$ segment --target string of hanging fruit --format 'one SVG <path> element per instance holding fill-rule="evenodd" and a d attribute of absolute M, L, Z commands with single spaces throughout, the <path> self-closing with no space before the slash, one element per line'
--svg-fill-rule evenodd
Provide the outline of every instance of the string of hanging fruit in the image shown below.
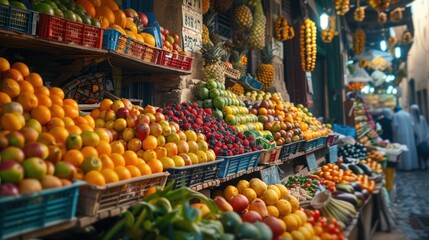
<path fill-rule="evenodd" d="M 328 25 L 321 33 L 321 40 L 325 43 L 331 43 L 336 33 L 336 17 L 335 15 L 331 15 L 330 17 L 329 15 Z"/>
<path fill-rule="evenodd" d="M 315 23 L 311 20 L 307 18 L 301 26 L 300 29 L 300 45 L 301 59 L 301 63 L 303 71 L 313 71 L 316 63 L 317 47 L 316 40 L 317 32 Z"/>
<path fill-rule="evenodd" d="M 368 2 L 370 6 L 371 7 L 375 9 L 380 12 L 385 11 L 390 5 L 391 1 L 389 0 L 369 0 Z"/>
<path fill-rule="evenodd" d="M 349 4 L 350 6 L 349 0 L 335 0 L 335 8 L 338 15 L 345 15 L 349 10 Z"/>
<path fill-rule="evenodd" d="M 402 12 L 406 9 L 402 8 L 396 8 L 390 12 L 390 18 L 391 22 L 397 22 L 401 21 L 403 17 L 403 13 Z"/>
<path fill-rule="evenodd" d="M 402 36 L 402 43 L 407 44 L 411 43 L 412 38 L 411 33 L 407 31 L 408 32 L 404 32 Z"/>
<path fill-rule="evenodd" d="M 359 22 L 363 22 L 363 21 L 365 18 L 365 8 L 367 7 L 358 7 L 354 12 L 353 16 L 355 20 L 355 21 Z"/>
<path fill-rule="evenodd" d="M 382 12 L 379 12 L 378 15 L 378 20 L 377 18 L 378 23 L 382 24 L 386 23 L 387 19 L 387 17 L 386 13 Z"/>
<path fill-rule="evenodd" d="M 358 55 L 362 54 L 365 48 L 366 35 L 364 31 L 361 29 L 357 29 L 353 37 L 353 48 L 354 52 Z"/>
<path fill-rule="evenodd" d="M 284 41 L 292 39 L 295 35 L 293 27 L 289 25 L 287 20 L 282 16 L 281 16 L 279 17 L 278 17 L 275 23 L 275 31 L 274 35 L 277 41 Z"/>

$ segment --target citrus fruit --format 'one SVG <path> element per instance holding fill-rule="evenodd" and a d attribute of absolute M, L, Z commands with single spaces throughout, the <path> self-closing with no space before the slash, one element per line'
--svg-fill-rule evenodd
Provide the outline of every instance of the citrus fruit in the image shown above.
<path fill-rule="evenodd" d="M 50 96 L 50 94 L 49 89 L 45 86 L 37 86 L 39 87 L 34 87 L 34 92 L 36 95 L 40 95 L 41 94 L 46 96 Z"/>
<path fill-rule="evenodd" d="M 281 196 L 281 193 L 278 187 L 274 185 L 270 185 L 266 188 L 269 189 L 273 190 L 277 193 L 279 200 Z"/>
<path fill-rule="evenodd" d="M 65 114 L 64 110 L 63 109 L 60 105 L 54 104 L 49 108 L 49 109 L 51 113 L 51 117 L 54 118 L 54 117 L 61 118 L 61 119 L 64 118 Z"/>
<path fill-rule="evenodd" d="M 142 148 L 145 150 L 154 150 L 157 146 L 157 138 L 155 136 L 149 135 L 143 140 L 142 144 Z"/>
<path fill-rule="evenodd" d="M 249 187 L 256 191 L 258 197 L 261 197 L 263 193 L 267 190 L 267 185 L 261 180 L 256 178 L 254 178 L 258 180 L 255 180 L 248 183 L 250 183 Z"/>
<path fill-rule="evenodd" d="M 283 218 L 283 220 L 287 227 L 287 231 L 290 232 L 294 231 L 294 230 L 298 229 L 299 225 L 299 223 L 297 219 L 291 214 L 289 214 Z"/>
<path fill-rule="evenodd" d="M 126 163 L 124 158 L 121 154 L 117 153 L 112 153 L 110 156 L 110 157 L 112 160 L 115 166 L 115 167 L 122 166 L 126 166 Z"/>
<path fill-rule="evenodd" d="M 73 149 L 80 150 L 82 147 L 82 139 L 80 135 L 78 134 L 69 134 L 69 135 L 66 140 L 66 145 L 67 149 Z"/>
<path fill-rule="evenodd" d="M 102 142 L 101 140 L 96 148 L 99 155 L 103 154 L 107 154 L 110 155 L 111 153 L 111 147 L 109 143 L 109 142 L 103 140 Z"/>
<path fill-rule="evenodd" d="M 137 167 L 140 171 L 141 175 L 147 175 L 152 174 L 152 171 L 149 165 L 143 162 L 142 162 L 138 164 Z"/>
<path fill-rule="evenodd" d="M 296 199 L 297 198 L 291 195 L 290 195 L 286 198 L 287 202 L 288 200 L 290 204 L 292 209 L 290 210 L 293 212 L 294 212 L 299 209 L 299 201 Z"/>
<path fill-rule="evenodd" d="M 12 66 L 12 68 L 18 70 L 21 74 L 24 77 L 28 76 L 30 73 L 30 71 L 27 65 L 21 62 L 15 62 Z"/>
<path fill-rule="evenodd" d="M 90 1 L 86 0 L 77 0 L 75 3 L 80 5 L 85 8 L 86 12 L 92 17 L 94 17 L 96 13 L 96 10 L 94 6 Z"/>
<path fill-rule="evenodd" d="M 284 199 L 280 199 L 275 205 L 279 212 L 279 216 L 285 216 L 290 214 L 291 212 L 291 207 L 290 203 L 286 200 Z"/>
<path fill-rule="evenodd" d="M 112 153 L 116 153 L 123 154 L 125 152 L 125 148 L 123 144 L 119 141 L 112 141 L 114 142 L 110 143 L 112 151 Z"/>
<path fill-rule="evenodd" d="M 151 169 L 152 171 L 152 173 L 159 173 L 163 171 L 163 166 L 161 161 L 157 159 L 153 159 L 148 162 L 147 163 Z"/>
<path fill-rule="evenodd" d="M 81 163 L 83 162 L 84 158 L 83 154 L 78 150 L 76 149 L 71 149 L 73 150 L 69 150 L 64 154 L 63 159 L 63 161 L 72 163 L 75 167 L 80 167 Z"/>
<path fill-rule="evenodd" d="M 281 184 L 275 184 L 279 190 L 281 194 L 280 198 L 283 199 L 284 199 L 288 196 L 289 192 L 288 194 L 288 189 L 286 188 L 287 187 Z"/>
<path fill-rule="evenodd" d="M 119 181 L 119 177 L 117 173 L 112 169 L 108 169 L 106 168 L 101 170 L 101 174 L 102 174 L 104 178 L 106 183 L 108 184 L 109 183 L 117 182 Z"/>
<path fill-rule="evenodd" d="M 25 111 L 30 111 L 36 107 L 38 106 L 38 98 L 34 94 L 27 92 L 21 92 L 18 96 L 16 101 L 20 103 Z"/>
<path fill-rule="evenodd" d="M 31 117 L 35 119 L 41 123 L 43 125 L 47 123 L 51 118 L 51 114 L 49 109 L 45 106 L 36 106 L 31 112 Z"/>
<path fill-rule="evenodd" d="M 26 77 L 25 76 L 25 80 L 30 82 L 33 86 L 34 87 L 38 87 L 43 86 L 43 81 L 41 77 L 38 73 L 33 73 L 35 72 L 31 73 Z"/>
<path fill-rule="evenodd" d="M 112 106 L 113 101 L 109 99 L 105 98 L 107 99 L 103 99 L 100 103 L 100 106 L 99 107 L 100 111 L 104 111 L 110 109 L 111 104 Z"/>
<path fill-rule="evenodd" d="M 243 179 L 239 181 L 236 186 L 240 194 L 245 188 L 248 188 L 250 184 L 248 184 L 250 183 L 246 180 Z"/>
<path fill-rule="evenodd" d="M 91 171 L 85 174 L 85 178 L 84 178 L 87 183 L 92 185 L 103 186 L 107 183 L 106 182 L 103 175 L 98 171 L 94 170 Z"/>
<path fill-rule="evenodd" d="M 18 96 L 20 92 L 20 87 L 17 81 L 13 79 L 9 78 L 4 78 L 4 79 L 0 81 L 0 91 L 5 93 L 11 97 L 12 99 Z"/>
<path fill-rule="evenodd" d="M 100 161 L 101 159 L 102 164 L 102 168 L 104 169 L 109 168 L 107 169 L 111 169 L 113 170 L 115 166 L 115 165 L 111 158 L 106 154 L 101 154 L 99 157 Z"/>
<path fill-rule="evenodd" d="M 129 173 L 130 171 L 132 177 L 137 177 L 141 176 L 141 173 L 138 167 L 137 166 L 129 165 L 125 167 L 129 170 Z"/>
<path fill-rule="evenodd" d="M 48 122 L 46 125 L 46 126 L 48 129 L 49 130 L 55 127 L 65 127 L 64 121 L 60 118 L 56 117 L 52 117 Z"/>
<path fill-rule="evenodd" d="M 160 159 L 160 160 L 162 164 L 164 169 L 167 168 L 175 167 L 175 163 L 173 159 L 169 157 L 164 157 Z"/>
<path fill-rule="evenodd" d="M 86 173 L 92 170 L 95 170 L 100 171 L 102 168 L 102 164 L 101 160 L 97 157 L 89 156 L 90 157 L 85 157 L 81 164 L 80 168 L 82 169 L 84 173 Z"/>
<path fill-rule="evenodd" d="M 50 130 L 49 129 L 49 133 L 53 135 L 54 136 L 57 143 L 65 144 L 63 143 L 65 143 L 68 136 L 69 136 L 69 132 L 63 127 L 55 127 Z"/>
<path fill-rule="evenodd" d="M 267 206 L 268 215 L 270 216 L 279 217 L 279 210 L 274 206 Z"/>
<path fill-rule="evenodd" d="M 25 79 L 24 78 L 20 71 L 16 69 L 11 68 L 3 72 L 2 73 L 3 78 L 9 78 L 17 81 L 21 81 Z"/>
<path fill-rule="evenodd" d="M 90 146 L 97 147 L 100 142 L 100 138 L 98 134 L 96 132 L 90 131 L 83 131 L 81 135 L 82 139 L 83 146 Z"/>
<path fill-rule="evenodd" d="M 257 198 L 257 195 L 255 191 L 251 188 L 244 188 L 246 189 L 242 190 L 241 194 L 245 196 L 249 201 L 250 202 Z"/>
<path fill-rule="evenodd" d="M 18 82 L 18 83 L 20 87 L 20 91 L 21 93 L 23 92 L 34 93 L 34 88 L 30 82 L 25 80 L 21 81 Z"/>
<path fill-rule="evenodd" d="M 5 71 L 9 69 L 10 69 L 10 64 L 8 60 L 2 57 L 0 57 L 0 73 Z"/>
<path fill-rule="evenodd" d="M 6 104 L 11 102 L 12 101 L 9 95 L 3 92 L 0 92 L 0 108 L 1 108 Z"/>
<path fill-rule="evenodd" d="M 95 147 L 90 146 L 86 146 L 82 148 L 81 151 L 85 158 L 88 157 L 92 156 L 93 157 L 98 157 L 98 152 Z"/>
<path fill-rule="evenodd" d="M 20 130 L 23 127 L 16 114 L 12 113 L 6 113 L 1 116 L 1 123 L 2 129 L 10 131 L 16 131 Z"/>
<path fill-rule="evenodd" d="M 63 100 L 63 105 L 69 105 L 73 107 L 78 108 L 78 103 L 73 99 L 68 98 Z"/>
<path fill-rule="evenodd" d="M 132 138 L 129 142 L 128 140 L 127 147 L 127 149 L 132 151 L 137 152 L 140 150 L 141 150 L 142 143 L 140 139 L 136 138 Z"/>
<path fill-rule="evenodd" d="M 130 179 L 132 177 L 131 173 L 126 167 L 122 166 L 117 166 L 117 168 L 116 166 L 114 170 L 118 175 L 120 180 Z"/>
<path fill-rule="evenodd" d="M 239 194 L 238 190 L 235 186 L 231 185 L 229 185 L 224 189 L 223 194 L 224 198 L 228 201 L 233 197 Z"/>
<path fill-rule="evenodd" d="M 126 166 L 130 165 L 134 165 L 134 166 L 138 164 L 138 157 L 136 153 L 130 150 L 126 150 L 128 151 L 125 151 L 123 155 L 126 165 Z"/>
<path fill-rule="evenodd" d="M 49 89 L 50 92 L 50 96 L 57 96 L 62 100 L 63 100 L 65 96 L 64 92 L 61 88 L 57 87 L 53 87 Z"/>

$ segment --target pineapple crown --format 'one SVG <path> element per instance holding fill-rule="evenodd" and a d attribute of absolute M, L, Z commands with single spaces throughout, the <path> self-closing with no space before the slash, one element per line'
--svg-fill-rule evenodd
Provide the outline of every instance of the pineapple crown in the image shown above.
<path fill-rule="evenodd" d="M 221 59 L 227 52 L 224 50 L 222 42 L 215 45 L 214 44 L 209 42 L 210 43 L 203 44 L 203 45 L 201 49 L 202 56 L 205 62 L 208 63 L 213 63 L 221 60 Z"/>
<path fill-rule="evenodd" d="M 217 13 L 215 11 L 211 11 L 207 13 L 203 19 L 203 23 L 206 25 L 209 30 L 209 32 L 214 32 L 215 30 L 215 21 Z"/>
<path fill-rule="evenodd" d="M 270 64 L 272 63 L 273 55 L 273 51 L 276 50 L 272 48 L 271 44 L 267 44 L 260 52 L 260 58 L 262 63 L 266 64 Z"/>
<path fill-rule="evenodd" d="M 231 51 L 230 60 L 232 62 L 239 62 L 241 59 L 243 55 L 246 55 L 248 50 L 246 49 L 242 50 L 238 49 L 234 49 Z"/>

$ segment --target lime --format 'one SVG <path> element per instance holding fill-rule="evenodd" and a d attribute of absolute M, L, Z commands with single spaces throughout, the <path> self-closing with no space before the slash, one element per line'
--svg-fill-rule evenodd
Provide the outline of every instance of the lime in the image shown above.
<path fill-rule="evenodd" d="M 58 6 L 53 2 L 49 0 L 45 0 L 41 2 L 43 3 L 47 3 L 48 4 L 53 8 L 58 8 Z"/>
<path fill-rule="evenodd" d="M 33 10 L 41 13 L 47 14 L 52 16 L 54 15 L 54 11 L 52 7 L 48 4 L 44 2 L 41 3 L 36 5 L 35 5 Z"/>
<path fill-rule="evenodd" d="M 86 173 L 92 170 L 95 170 L 100 171 L 102 168 L 102 163 L 100 159 L 96 157 L 90 156 L 89 156 L 85 158 L 81 164 L 81 169 L 82 169 L 84 173 Z"/>
<path fill-rule="evenodd" d="M 83 23 L 82 18 L 77 14 L 75 14 L 76 18 L 76 22 L 79 23 Z"/>
<path fill-rule="evenodd" d="M 58 9 L 60 8 L 55 8 L 53 9 L 54 11 L 54 16 L 64 18 L 64 14 L 63 14 L 62 10 Z"/>
<path fill-rule="evenodd" d="M 27 10 L 26 6 L 21 2 L 17 1 L 12 1 L 8 4 L 6 4 L 16 8 L 24 10 Z"/>
<path fill-rule="evenodd" d="M 90 19 L 91 21 L 91 25 L 97 27 L 101 27 L 101 25 L 98 19 L 96 18 L 92 18 Z"/>
<path fill-rule="evenodd" d="M 213 101 L 211 99 L 208 99 L 204 100 L 204 108 L 213 108 Z"/>
<path fill-rule="evenodd" d="M 211 79 L 207 81 L 206 86 L 207 88 L 211 90 L 211 89 L 215 89 L 217 88 L 217 84 L 215 80 Z"/>
<path fill-rule="evenodd" d="M 209 95 L 211 99 L 213 99 L 219 96 L 220 96 L 220 94 L 219 89 L 213 88 L 211 89 L 210 90 L 210 91 Z"/>
<path fill-rule="evenodd" d="M 206 87 L 201 87 L 199 90 L 198 95 L 201 100 L 204 100 L 208 98 L 209 96 L 209 89 L 205 88 Z"/>
<path fill-rule="evenodd" d="M 222 110 L 225 105 L 225 101 L 224 98 L 219 96 L 219 97 L 214 98 L 213 103 L 214 107 L 218 109 Z"/>

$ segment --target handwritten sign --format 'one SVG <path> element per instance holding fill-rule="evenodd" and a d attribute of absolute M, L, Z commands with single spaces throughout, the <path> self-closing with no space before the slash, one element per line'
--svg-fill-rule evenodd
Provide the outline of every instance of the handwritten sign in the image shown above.
<path fill-rule="evenodd" d="M 277 170 L 277 166 L 271 166 L 271 167 L 263 169 L 260 171 L 262 180 L 267 184 L 276 184 L 281 183 L 281 182 L 278 169 Z"/>
<path fill-rule="evenodd" d="M 188 29 L 186 28 L 182 28 L 183 48 L 185 51 L 194 52 L 199 52 L 202 45 L 202 34 Z"/>
<path fill-rule="evenodd" d="M 199 13 L 202 13 L 202 0 L 183 0 L 183 5 L 186 6 Z"/>
<path fill-rule="evenodd" d="M 182 6 L 182 15 L 183 27 L 187 28 L 196 32 L 201 33 L 202 31 L 203 18 L 201 13 L 197 12 L 186 6 Z"/>
<path fill-rule="evenodd" d="M 318 167 L 317 165 L 316 158 L 314 153 L 312 153 L 307 155 L 306 154 L 306 159 L 309 170 L 309 171 L 313 171 L 314 170 Z"/>
<path fill-rule="evenodd" d="M 282 54 L 284 54 L 283 47 L 283 43 L 282 41 L 278 41 L 273 38 L 272 38 L 271 42 L 273 50 L 273 55 L 279 57 L 281 59 L 283 59 L 284 55 Z"/>

